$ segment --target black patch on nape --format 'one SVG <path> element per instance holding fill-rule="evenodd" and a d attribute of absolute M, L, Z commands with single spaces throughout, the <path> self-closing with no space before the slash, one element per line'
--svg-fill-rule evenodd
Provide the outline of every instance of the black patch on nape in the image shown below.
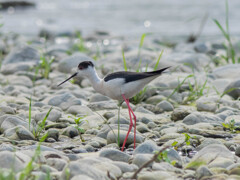
<path fill-rule="evenodd" d="M 89 66 L 94 67 L 93 63 L 90 61 L 85 61 L 80 63 L 79 62 L 78 69 L 80 70 L 87 69 Z"/>

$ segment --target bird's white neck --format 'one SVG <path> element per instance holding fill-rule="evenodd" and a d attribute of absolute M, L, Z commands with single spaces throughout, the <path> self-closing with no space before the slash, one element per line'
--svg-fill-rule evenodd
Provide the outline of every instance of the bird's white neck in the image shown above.
<path fill-rule="evenodd" d="M 91 72 L 91 73 L 87 75 L 87 77 L 91 83 L 93 87 L 96 91 L 101 93 L 102 89 L 102 80 L 98 75 L 95 69 Z"/>

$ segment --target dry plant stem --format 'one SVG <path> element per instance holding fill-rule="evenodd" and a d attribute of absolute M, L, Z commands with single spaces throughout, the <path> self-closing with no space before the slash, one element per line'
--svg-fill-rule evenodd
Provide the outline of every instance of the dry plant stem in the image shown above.
<path fill-rule="evenodd" d="M 142 169 L 146 167 L 157 159 L 160 154 L 165 150 L 169 148 L 169 146 L 167 146 L 165 147 L 160 150 L 159 151 L 159 152 L 154 155 L 150 160 L 145 163 L 135 172 L 131 178 L 132 179 L 136 179 L 138 174 L 142 171 Z"/>

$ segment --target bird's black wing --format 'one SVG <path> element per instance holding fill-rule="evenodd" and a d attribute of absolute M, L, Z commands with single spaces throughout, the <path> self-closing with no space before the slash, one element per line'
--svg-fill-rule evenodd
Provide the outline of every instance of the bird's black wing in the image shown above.
<path fill-rule="evenodd" d="M 109 74 L 108 75 L 104 77 L 104 81 L 106 82 L 114 79 L 124 79 L 126 84 L 127 83 L 130 82 L 135 81 L 146 78 L 156 75 L 160 75 L 163 71 L 169 68 L 170 67 L 167 67 L 156 71 L 148 72 L 134 72 L 122 71 Z"/>

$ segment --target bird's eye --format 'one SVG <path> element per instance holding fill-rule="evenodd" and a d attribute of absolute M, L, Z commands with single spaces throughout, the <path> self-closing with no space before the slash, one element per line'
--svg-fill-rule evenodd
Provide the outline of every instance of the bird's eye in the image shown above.
<path fill-rule="evenodd" d="M 79 70 L 82 70 L 84 68 L 81 66 L 79 66 Z"/>

